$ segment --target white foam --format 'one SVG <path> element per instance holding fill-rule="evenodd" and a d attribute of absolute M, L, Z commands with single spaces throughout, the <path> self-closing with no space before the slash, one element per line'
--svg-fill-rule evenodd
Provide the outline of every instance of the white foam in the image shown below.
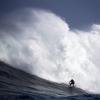
<path fill-rule="evenodd" d="M 100 89 L 98 88 L 100 85 L 99 73 L 100 73 L 100 42 L 100 25 L 92 25 L 90 31 L 87 32 L 78 30 L 76 31 L 71 30 L 66 22 L 60 17 L 50 11 L 27 9 L 15 12 L 5 18 L 4 17 L 3 24 L 4 25 L 0 30 L 0 59 L 5 61 L 16 67 L 28 72 L 39 76 L 46 79 L 58 82 L 67 82 L 72 78 L 74 78 L 76 82 L 76 85 L 84 89 L 86 89 L 91 91 L 100 92 Z"/>

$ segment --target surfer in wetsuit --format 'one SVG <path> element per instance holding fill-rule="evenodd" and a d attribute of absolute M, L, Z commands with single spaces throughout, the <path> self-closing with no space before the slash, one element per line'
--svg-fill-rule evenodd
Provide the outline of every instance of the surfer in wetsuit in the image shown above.
<path fill-rule="evenodd" d="M 71 87 L 74 87 L 75 82 L 72 78 L 69 83 L 70 88 Z"/>

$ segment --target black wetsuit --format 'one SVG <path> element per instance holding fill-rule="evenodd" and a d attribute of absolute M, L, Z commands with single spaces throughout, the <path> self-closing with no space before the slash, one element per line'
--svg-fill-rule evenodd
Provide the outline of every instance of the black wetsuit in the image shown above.
<path fill-rule="evenodd" d="M 74 87 L 75 81 L 72 79 L 69 83 L 70 86 L 73 87 Z"/>

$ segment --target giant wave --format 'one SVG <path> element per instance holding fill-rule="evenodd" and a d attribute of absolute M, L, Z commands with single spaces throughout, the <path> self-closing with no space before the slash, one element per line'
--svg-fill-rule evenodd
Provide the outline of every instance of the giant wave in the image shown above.
<path fill-rule="evenodd" d="M 74 30 L 70 29 L 69 25 L 65 22 L 66 21 L 57 15 L 49 11 L 42 10 L 36 9 L 35 10 L 31 9 L 26 9 L 24 10 L 16 11 L 3 17 L 0 24 L 0 59 L 11 65 L 16 67 L 17 68 L 32 74 L 34 74 L 42 78 L 56 82 L 61 83 L 63 82 L 66 83 L 72 78 L 74 78 L 76 82 L 76 85 L 86 90 L 87 90 L 99 93 L 100 91 L 99 86 L 100 88 L 100 79 L 98 79 L 98 78 L 100 71 L 100 67 L 99 69 L 100 64 L 99 59 L 100 61 L 100 33 L 100 25 L 98 25 L 94 24 L 88 31 Z"/>

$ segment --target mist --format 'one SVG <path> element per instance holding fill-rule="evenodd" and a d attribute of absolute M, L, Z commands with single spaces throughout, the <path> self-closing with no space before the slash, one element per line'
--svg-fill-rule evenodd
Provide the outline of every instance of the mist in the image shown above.
<path fill-rule="evenodd" d="M 49 80 L 61 83 L 63 82 L 67 84 L 72 77 L 76 82 L 76 86 L 80 87 L 86 90 L 98 93 L 100 92 L 100 89 L 97 87 L 100 87 L 100 81 L 99 77 L 100 69 L 100 25 L 95 24 L 90 26 L 90 27 L 89 31 L 79 30 L 78 29 L 74 30 L 70 29 L 70 28 L 67 22 L 62 18 L 54 13 L 50 11 L 43 10 L 37 9 L 21 9 L 20 11 L 16 11 L 9 14 L 5 16 L 1 19 L 0 30 L 0 60 L 4 61 L 15 67 L 25 71 L 29 73 L 34 74 L 41 77 L 46 79 Z"/>

